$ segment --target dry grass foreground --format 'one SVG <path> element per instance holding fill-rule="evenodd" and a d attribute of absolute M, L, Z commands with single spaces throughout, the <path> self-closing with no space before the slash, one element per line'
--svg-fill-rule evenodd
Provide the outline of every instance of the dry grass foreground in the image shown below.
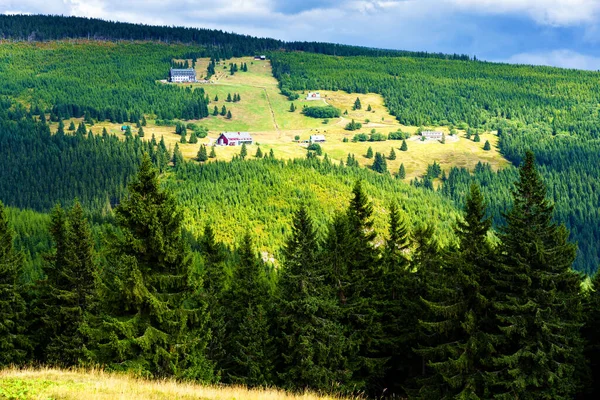
<path fill-rule="evenodd" d="M 299 394 L 290 394 L 280 390 L 272 389 L 260 389 L 250 390 L 242 387 L 228 386 L 206 386 L 188 383 L 180 383 L 170 380 L 145 380 L 128 375 L 107 373 L 99 370 L 84 371 L 80 370 L 36 369 L 7 369 L 0 372 L 0 399 L 19 400 L 73 400 L 77 399 L 94 400 L 104 400 L 189 399 L 220 400 L 341 400 L 341 397 L 323 396 L 311 393 Z"/>

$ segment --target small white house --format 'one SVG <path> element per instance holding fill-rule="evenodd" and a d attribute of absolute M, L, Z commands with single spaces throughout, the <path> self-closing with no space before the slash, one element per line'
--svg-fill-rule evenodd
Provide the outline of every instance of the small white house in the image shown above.
<path fill-rule="evenodd" d="M 317 100 L 321 100 L 321 96 L 319 92 L 309 92 L 306 98 L 306 100 L 311 101 Z"/>
<path fill-rule="evenodd" d="M 311 135 L 310 138 L 310 143 L 322 143 L 326 142 L 324 135 Z"/>

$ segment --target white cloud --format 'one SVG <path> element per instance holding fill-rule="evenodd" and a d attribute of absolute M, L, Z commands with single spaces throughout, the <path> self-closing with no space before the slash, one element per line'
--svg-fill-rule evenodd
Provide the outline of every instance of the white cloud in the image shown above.
<path fill-rule="evenodd" d="M 511 56 L 507 61 L 511 63 L 553 66 L 564 68 L 591 70 L 600 70 L 600 57 L 596 57 L 582 54 L 577 52 L 566 49 L 561 49 L 548 52 L 532 53 L 522 53 Z"/>
<path fill-rule="evenodd" d="M 600 0 L 444 0 L 447 2 L 458 7 L 463 10 L 470 11 L 475 11 L 488 14 L 511 14 L 524 15 L 534 19 L 537 23 L 555 26 L 568 26 L 583 23 L 593 23 L 600 17 Z"/>

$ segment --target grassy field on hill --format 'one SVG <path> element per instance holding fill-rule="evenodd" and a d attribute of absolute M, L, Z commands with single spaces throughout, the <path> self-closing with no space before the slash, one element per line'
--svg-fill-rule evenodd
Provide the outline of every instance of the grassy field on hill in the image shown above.
<path fill-rule="evenodd" d="M 27 369 L 23 370 L 9 369 L 0 372 L 0 399 L 19 400 L 77 400 L 81 399 L 92 400 L 169 400 L 173 399 L 188 400 L 323 400 L 343 399 L 341 397 L 325 396 L 309 393 L 294 395 L 276 389 L 250 390 L 243 387 L 209 386 L 187 383 L 181 383 L 170 380 L 147 380 L 136 378 L 130 375 L 118 375 L 95 370 L 90 371 L 74 370 L 43 369 L 39 370 Z"/>
<path fill-rule="evenodd" d="M 224 106 L 233 114 L 230 120 L 222 116 L 210 116 L 197 122 L 209 130 L 209 136 L 196 144 L 178 144 L 185 158 L 194 159 L 201 144 L 210 146 L 222 131 L 250 131 L 263 153 L 273 149 L 277 158 L 290 159 L 306 157 L 306 145 L 295 141 L 296 136 L 300 137 L 300 141 L 308 140 L 312 134 L 324 134 L 328 142 L 322 145 L 324 152 L 335 161 L 346 160 L 348 153 L 354 154 L 361 166 L 370 166 L 373 160 L 364 157 L 369 147 L 375 152 L 381 152 L 387 155 L 393 147 L 398 155 L 396 160 L 387 162 L 390 172 L 397 172 L 400 164 L 404 163 L 408 180 L 424 173 L 428 165 L 436 161 L 445 169 L 455 166 L 471 169 L 480 161 L 490 163 L 495 171 L 509 164 L 497 150 L 497 135 L 490 133 L 483 134 L 480 144 L 467 139 L 460 130 L 457 141 L 450 140 L 444 145 L 438 142 L 418 143 L 418 137 L 411 138 L 415 143 L 410 145 L 408 152 L 399 152 L 401 141 L 369 142 L 351 142 L 356 133 L 369 133 L 373 130 L 386 135 L 399 129 L 405 132 L 414 133 L 418 127 L 401 125 L 389 112 L 381 95 L 372 93 L 362 94 L 353 94 L 341 91 L 321 91 L 322 101 L 306 101 L 306 92 L 299 92 L 300 98 L 292 102 L 280 93 L 277 80 L 273 76 L 270 61 L 255 61 L 251 56 L 221 61 L 216 67 L 216 73 L 211 79 L 211 84 L 190 84 L 172 85 L 184 88 L 203 88 L 210 100 L 209 109 L 211 113 L 215 106 L 220 110 Z M 301 112 L 303 106 L 324 106 L 328 104 L 348 113 L 339 118 L 324 120 L 306 117 Z M 180 139 L 174 127 L 158 126 L 151 120 L 145 130 L 147 140 L 153 135 L 158 139 L 162 136 L 171 150 Z M 239 152 L 239 148 L 218 147 L 216 151 L 218 160 L 229 160 Z M 102 122 L 91 128 L 97 134 L 104 128 L 119 136 L 121 124 Z M 209 60 L 200 58 L 196 62 L 197 77 L 203 77 Z M 247 64 L 248 72 L 229 73 L 229 63 Z M 344 129 L 351 120 L 362 123 L 362 129 L 351 132 Z M 237 94 L 242 98 L 240 102 L 226 102 L 227 96 Z M 354 111 L 352 106 L 358 96 L 364 108 Z M 492 145 L 492 151 L 483 151 L 484 140 L 489 140 Z M 257 146 L 250 146 L 249 154 L 254 155 Z M 449 134 L 449 129 L 445 127 L 429 127 L 442 130 Z M 291 102 L 298 108 L 295 112 L 290 112 Z M 73 119 L 76 124 L 82 119 Z"/>

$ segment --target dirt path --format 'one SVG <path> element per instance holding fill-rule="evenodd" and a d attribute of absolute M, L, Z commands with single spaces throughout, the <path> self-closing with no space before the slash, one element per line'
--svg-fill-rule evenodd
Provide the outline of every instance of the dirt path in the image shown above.
<path fill-rule="evenodd" d="M 268 104 L 271 114 L 274 126 L 279 135 L 280 134 L 281 134 L 279 127 L 276 121 L 274 110 L 268 93 L 266 88 L 264 87 L 262 87 L 263 90 L 265 94 Z"/>

